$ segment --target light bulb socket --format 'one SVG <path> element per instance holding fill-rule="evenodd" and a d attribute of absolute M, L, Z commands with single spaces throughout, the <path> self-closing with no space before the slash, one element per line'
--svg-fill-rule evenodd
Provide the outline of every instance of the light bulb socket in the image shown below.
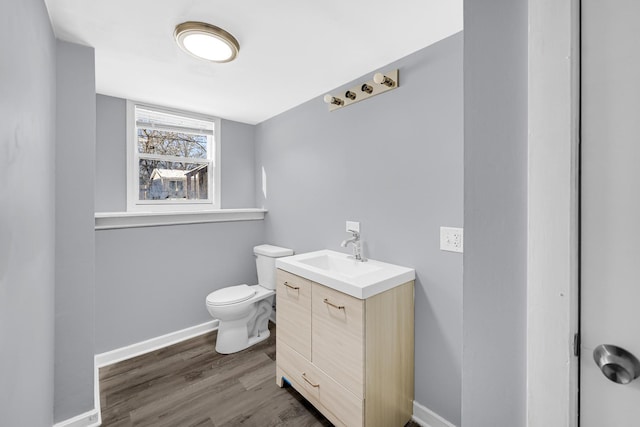
<path fill-rule="evenodd" d="M 376 84 L 381 84 L 385 85 L 389 87 L 393 87 L 395 85 L 395 81 L 381 73 L 376 73 L 373 79 Z"/>
<path fill-rule="evenodd" d="M 344 104 L 344 101 L 341 99 L 333 96 L 329 94 L 328 94 L 324 96 L 324 102 L 328 104 L 330 104 L 340 106 Z"/>

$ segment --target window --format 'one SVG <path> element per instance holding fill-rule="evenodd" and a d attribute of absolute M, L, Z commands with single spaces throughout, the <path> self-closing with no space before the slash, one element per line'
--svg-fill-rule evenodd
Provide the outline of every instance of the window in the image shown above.
<path fill-rule="evenodd" d="M 128 147 L 127 166 L 127 207 L 129 211 L 200 211 L 220 208 L 219 149 L 220 120 L 216 118 L 137 103 L 127 102 L 127 143 Z"/>

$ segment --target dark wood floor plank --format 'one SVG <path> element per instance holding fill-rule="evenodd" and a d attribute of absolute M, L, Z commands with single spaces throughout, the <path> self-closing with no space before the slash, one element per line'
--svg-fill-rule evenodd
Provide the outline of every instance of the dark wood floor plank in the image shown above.
<path fill-rule="evenodd" d="M 240 402 L 236 402 L 234 410 L 226 412 L 226 417 L 211 417 L 216 421 L 216 425 L 225 426 L 235 426 L 239 425 L 255 427 L 270 426 L 314 427 L 321 426 L 331 426 L 331 423 L 327 420 L 315 409 L 311 411 L 304 407 L 298 399 L 285 389 L 280 389 L 277 395 L 270 394 L 271 381 L 261 391 L 265 392 L 261 398 L 254 398 L 254 405 L 250 407 L 243 406 Z"/>
<path fill-rule="evenodd" d="M 215 427 L 215 426 L 210 418 L 206 418 L 188 427 Z"/>
<path fill-rule="evenodd" d="M 157 417 L 170 417 L 170 412 L 179 412 L 183 409 L 192 413 L 197 412 L 195 407 L 200 408 L 200 400 L 203 408 L 228 408 L 228 402 L 243 394 L 244 388 L 237 379 L 249 370 L 258 369 L 266 364 L 272 364 L 271 360 L 264 354 L 256 354 L 251 357 L 245 359 L 243 364 L 223 371 L 216 375 L 210 376 L 198 381 L 193 382 L 170 393 L 165 396 L 150 402 L 146 401 L 137 409 L 131 412 L 132 420 L 135 424 L 156 414 Z M 200 411 L 197 415 L 204 415 Z"/>
<path fill-rule="evenodd" d="M 331 426 L 329 422 L 313 408 L 306 407 L 307 403 L 293 389 L 281 389 L 275 385 L 275 328 L 272 324 L 270 338 L 244 351 L 230 355 L 221 355 L 214 351 L 216 332 L 205 335 L 100 369 L 100 383 L 103 426 L 122 427 L 141 427 L 145 426 L 162 427 L 216 427 L 237 425 L 262 427 L 277 426 Z"/>
<path fill-rule="evenodd" d="M 103 427 L 220 427 L 233 426 L 256 427 L 308 427 L 333 426 L 330 422 L 292 388 L 278 388 L 275 383 L 275 326 L 270 325 L 271 336 L 265 341 L 233 355 L 222 355 L 215 352 L 216 331 L 153 352 L 99 369 Z M 416 423 L 410 423 L 406 426 L 417 427 Z"/>
<path fill-rule="evenodd" d="M 146 372 L 136 379 L 127 378 L 122 382 L 129 386 L 114 388 L 105 391 L 110 392 L 110 398 L 107 404 L 114 407 L 127 405 L 133 409 L 133 407 L 140 407 L 157 400 L 157 396 L 164 396 L 187 385 L 192 382 L 204 380 L 211 376 L 215 376 L 221 387 L 225 387 L 224 381 L 227 377 L 242 374 L 244 369 L 253 368 L 257 364 L 271 360 L 263 353 L 245 352 L 236 357 L 226 356 L 222 363 L 213 363 L 212 359 L 207 360 L 204 356 L 197 360 L 193 358 L 181 365 L 176 363 L 172 366 L 167 366 L 163 363 L 158 365 L 158 370 L 153 374 Z"/>
<path fill-rule="evenodd" d="M 268 359 L 269 361 L 261 366 L 261 367 L 250 371 L 238 377 L 238 380 L 245 390 L 249 391 L 259 387 L 263 387 L 266 382 L 270 381 L 274 381 L 275 375 L 273 363 L 272 359 Z"/>

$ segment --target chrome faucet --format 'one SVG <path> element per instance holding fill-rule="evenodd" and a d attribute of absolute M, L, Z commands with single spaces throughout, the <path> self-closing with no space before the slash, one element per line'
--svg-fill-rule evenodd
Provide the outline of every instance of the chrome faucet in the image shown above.
<path fill-rule="evenodd" d="M 341 246 L 346 248 L 349 243 L 353 244 L 353 258 L 358 261 L 362 262 L 366 262 L 368 260 L 362 256 L 362 243 L 360 239 L 360 235 L 359 232 L 352 230 L 348 230 L 348 232 L 352 233 L 352 237 L 341 242 Z"/>

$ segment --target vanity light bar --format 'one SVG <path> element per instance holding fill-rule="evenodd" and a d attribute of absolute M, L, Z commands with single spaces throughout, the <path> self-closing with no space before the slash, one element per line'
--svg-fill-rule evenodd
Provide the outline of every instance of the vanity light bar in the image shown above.
<path fill-rule="evenodd" d="M 382 93 L 395 89 L 399 87 L 399 70 L 397 69 L 383 73 L 376 73 L 371 80 L 349 89 L 336 95 L 328 94 L 324 96 L 324 101 L 328 104 L 328 108 L 330 112 L 350 105 L 361 101 Z"/>

